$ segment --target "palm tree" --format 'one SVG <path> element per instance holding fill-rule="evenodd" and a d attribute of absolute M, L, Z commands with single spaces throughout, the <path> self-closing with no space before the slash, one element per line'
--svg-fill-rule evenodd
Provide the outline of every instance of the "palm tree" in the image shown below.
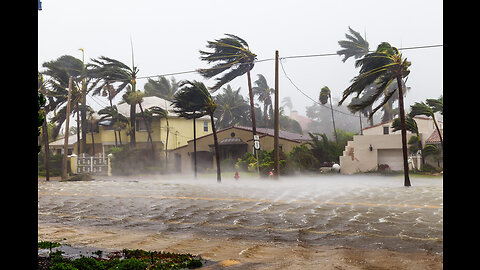
<path fill-rule="evenodd" d="M 136 76 L 138 72 L 138 68 L 134 66 L 133 57 L 133 52 L 132 54 L 132 66 L 131 68 L 119 61 L 105 56 L 101 56 L 97 59 L 92 59 L 93 64 L 88 65 L 91 69 L 90 76 L 95 79 L 94 83 L 91 85 L 92 95 L 98 95 L 107 89 L 110 101 L 116 95 L 125 89 L 129 85 L 132 92 L 136 92 Z M 130 106 L 130 146 L 135 148 L 136 144 L 135 132 L 136 114 L 136 103 L 132 103 Z M 111 86 L 116 83 L 118 85 L 114 91 L 112 91 Z"/>
<path fill-rule="evenodd" d="M 439 135 L 440 143 L 441 141 L 442 151 L 443 149 L 443 139 L 435 117 L 435 111 L 439 111 L 443 112 L 443 97 L 440 98 L 440 99 L 436 101 L 430 99 L 429 102 L 434 106 L 433 108 L 423 102 L 416 102 L 412 105 L 411 106 L 411 110 L 408 116 L 413 117 L 419 115 L 424 115 L 428 117 L 432 117 L 434 124 Z"/>
<path fill-rule="evenodd" d="M 109 120 L 114 128 L 115 140 L 115 145 L 117 148 L 117 137 L 116 133 L 118 130 L 119 136 L 120 136 L 121 127 L 125 121 L 128 121 L 126 117 L 120 113 L 115 105 L 114 105 L 110 107 L 106 107 L 98 111 L 99 116 L 100 115 L 104 115 L 98 120 L 100 121 L 105 120 Z M 121 136 L 120 138 L 120 145 L 121 143 Z"/>
<path fill-rule="evenodd" d="M 269 106 L 271 111 L 272 109 L 272 102 L 271 95 L 275 93 L 274 89 L 269 87 L 265 78 L 262 74 L 257 74 L 258 78 L 254 83 L 258 86 L 254 87 L 253 88 L 253 94 L 254 96 L 258 95 L 258 101 L 262 102 L 264 105 L 264 111 L 265 127 L 268 128 L 268 108 Z"/>
<path fill-rule="evenodd" d="M 404 186 L 411 186 L 408 171 L 408 162 L 405 118 L 402 83 L 402 78 L 407 77 L 410 72 L 409 67 L 411 63 L 402 57 L 397 48 L 393 47 L 388 42 L 383 42 L 377 48 L 375 52 L 367 54 L 362 58 L 356 61 L 355 65 L 360 68 L 359 75 L 354 78 L 352 84 L 343 92 L 343 96 L 339 104 L 340 106 L 346 98 L 355 92 L 358 96 L 364 91 L 365 87 L 372 83 L 376 83 L 377 87 L 371 98 L 369 98 L 360 103 L 347 106 L 353 111 L 359 111 L 372 104 L 385 90 L 392 81 L 397 80 L 397 87 L 385 95 L 383 100 L 372 112 L 369 116 L 369 118 L 391 98 L 398 88 L 400 117 L 401 122 L 402 145 L 404 164 Z"/>
<path fill-rule="evenodd" d="M 167 125 L 166 132 L 165 151 L 165 168 L 167 171 L 168 167 L 168 146 L 170 127 L 169 129 L 168 113 L 167 106 L 165 102 L 165 109 L 162 108 L 158 106 L 153 106 L 147 109 L 153 114 L 151 115 L 155 114 L 161 118 L 165 118 L 166 120 L 166 127 Z"/>
<path fill-rule="evenodd" d="M 148 137 L 147 141 L 150 141 L 152 158 L 153 156 L 154 158 L 154 148 L 153 141 L 151 135 L 150 125 L 146 118 L 145 113 L 141 104 L 142 104 L 144 95 L 144 93 L 139 90 L 135 91 L 129 86 L 127 86 L 127 91 L 122 95 L 122 99 L 121 103 L 126 103 L 134 107 L 136 107 L 137 103 L 140 109 L 142 118 L 144 122 L 145 126 L 147 130 Z M 132 118 L 132 115 L 130 115 L 130 118 Z"/>
<path fill-rule="evenodd" d="M 60 109 L 56 115 L 52 119 L 52 121 L 57 123 L 52 133 L 52 137 L 56 137 L 59 133 L 60 129 L 66 118 L 66 107 L 68 92 L 68 86 L 69 78 L 72 77 L 73 84 L 72 85 L 72 96 L 70 104 L 72 108 L 77 108 L 82 99 L 82 96 L 79 85 L 82 79 L 82 61 L 70 55 L 64 55 L 55 60 L 43 63 L 42 66 L 47 69 L 40 74 L 46 75 L 49 79 L 44 84 L 44 89 L 45 95 L 48 100 L 48 106 L 45 107 L 46 113 Z M 72 110 L 72 114 L 77 111 Z"/>
<path fill-rule="evenodd" d="M 183 87 L 177 95 L 173 104 L 175 108 L 175 112 L 179 113 L 183 117 L 190 118 L 193 113 L 194 116 L 198 112 L 203 115 L 209 115 L 211 120 L 214 142 L 217 171 L 217 182 L 221 182 L 220 158 L 219 154 L 218 141 L 215 127 L 214 116 L 214 112 L 217 106 L 214 101 L 207 88 L 203 83 L 196 81 L 190 81 L 186 80 L 180 82 L 180 87 Z"/>
<path fill-rule="evenodd" d="M 170 81 L 163 76 L 159 76 L 158 80 L 148 79 L 148 81 L 144 86 L 145 97 L 146 96 L 156 96 L 169 101 L 173 101 L 174 97 L 175 94 L 179 87 L 179 85 L 176 81 L 174 77 L 172 77 Z"/>
<path fill-rule="evenodd" d="M 252 53 L 249 49 L 248 43 L 239 37 L 231 34 L 225 34 L 227 37 L 212 41 L 207 41 L 207 48 L 213 49 L 213 52 L 200 51 L 201 56 L 200 59 L 209 63 L 218 63 L 209 69 L 198 69 L 198 71 L 204 78 L 212 78 L 224 72 L 228 72 L 222 76 L 216 78 L 217 83 L 209 89 L 214 92 L 224 85 L 237 77 L 247 73 L 250 103 L 250 108 L 252 123 L 252 131 L 253 135 L 256 135 L 256 127 L 255 112 L 251 82 L 250 70 L 254 67 L 254 62 L 256 59 L 256 54 Z"/>
<path fill-rule="evenodd" d="M 360 58 L 368 54 L 369 50 L 369 43 L 357 32 L 352 29 L 353 28 L 348 27 L 351 34 L 352 35 L 346 34 L 345 35 L 348 40 L 342 40 L 337 42 L 343 49 L 336 52 L 339 56 L 343 55 L 344 57 L 342 60 L 344 63 L 348 58 L 353 57 L 356 59 Z"/>
<path fill-rule="evenodd" d="M 326 86 L 325 86 L 320 90 L 319 100 L 322 105 L 324 105 L 326 104 L 329 99 L 330 101 L 330 105 L 332 118 L 334 133 L 336 142 L 338 145 L 338 142 L 335 124 L 334 116 L 333 112 L 333 108 L 331 100 L 331 93 L 330 89 Z"/>
<path fill-rule="evenodd" d="M 223 93 L 217 94 L 214 98 L 215 103 L 218 105 L 214 115 L 217 119 L 216 126 L 218 128 L 225 128 L 236 125 L 247 125 L 249 121 L 248 120 L 249 112 L 248 114 L 249 107 L 248 103 L 239 92 L 241 90 L 240 86 L 237 90 L 233 90 L 229 84 L 223 89 Z"/>

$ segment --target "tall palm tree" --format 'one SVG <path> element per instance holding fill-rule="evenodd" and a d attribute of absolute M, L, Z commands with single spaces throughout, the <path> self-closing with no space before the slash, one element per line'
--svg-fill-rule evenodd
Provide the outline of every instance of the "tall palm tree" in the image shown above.
<path fill-rule="evenodd" d="M 138 72 L 138 68 L 134 66 L 133 57 L 133 52 L 132 55 L 132 68 L 119 61 L 105 56 L 101 56 L 97 59 L 92 59 L 93 63 L 88 65 L 91 69 L 90 75 L 95 80 L 90 87 L 92 91 L 92 95 L 100 95 L 105 88 L 105 85 L 108 89 L 109 99 L 121 92 L 129 85 L 132 92 L 136 92 L 136 77 Z M 130 146 L 135 148 L 136 144 L 135 132 L 136 114 L 136 103 L 132 103 L 130 106 Z M 114 84 L 118 84 L 116 88 L 113 92 L 110 87 Z"/>
<path fill-rule="evenodd" d="M 411 106 L 411 110 L 408 116 L 413 117 L 419 115 L 424 115 L 428 117 L 432 117 L 434 124 L 439 135 L 440 143 L 441 141 L 442 151 L 443 149 L 443 139 L 437 122 L 435 116 L 435 110 L 441 111 L 440 110 L 440 101 L 437 102 L 439 103 L 435 103 L 435 101 L 430 100 L 430 104 L 437 106 L 436 109 L 433 108 L 423 102 L 416 102 L 412 105 Z M 441 110 L 443 113 L 443 97 L 441 97 Z"/>
<path fill-rule="evenodd" d="M 146 96 L 156 96 L 169 101 L 173 101 L 175 93 L 178 90 L 179 86 L 174 77 L 171 78 L 170 81 L 163 76 L 159 76 L 158 80 L 148 79 L 147 83 L 144 86 L 145 97 Z"/>
<path fill-rule="evenodd" d="M 225 128 L 236 125 L 248 125 L 249 119 L 248 121 L 249 112 L 248 114 L 249 105 L 246 99 L 239 93 L 241 89 L 240 86 L 237 90 L 233 90 L 229 84 L 223 89 L 223 93 L 217 94 L 214 98 L 216 104 L 218 105 L 214 115 L 217 119 L 216 126 L 218 128 Z"/>
<path fill-rule="evenodd" d="M 264 113 L 265 127 L 268 128 L 268 109 L 273 110 L 272 106 L 272 102 L 271 95 L 275 93 L 274 89 L 269 87 L 265 78 L 262 74 L 257 74 L 258 78 L 254 83 L 258 86 L 254 87 L 253 88 L 253 94 L 254 96 L 258 96 L 258 101 L 262 102 L 264 106 Z"/>
<path fill-rule="evenodd" d="M 115 144 L 116 148 L 118 146 L 116 132 L 118 131 L 120 137 L 120 133 L 121 129 L 119 127 L 123 125 L 126 121 L 128 121 L 126 117 L 120 113 L 115 105 L 111 106 L 113 107 L 106 107 L 98 111 L 99 116 L 100 115 L 104 115 L 98 120 L 100 121 L 105 120 L 109 120 L 114 128 L 115 138 Z M 121 136 L 120 138 L 120 145 L 121 143 Z"/>
<path fill-rule="evenodd" d="M 207 88 L 202 82 L 185 80 L 180 82 L 181 89 L 179 93 L 177 93 L 174 103 L 175 111 L 183 117 L 190 118 L 190 115 L 199 112 L 204 115 L 209 115 L 211 120 L 214 142 L 217 171 L 217 182 L 221 182 L 220 156 L 219 155 L 218 141 L 215 127 L 214 116 L 214 112 L 217 106 L 214 101 Z"/>
<path fill-rule="evenodd" d="M 326 104 L 329 99 L 330 101 L 330 105 L 332 118 L 334 133 L 336 142 L 338 145 L 338 141 L 337 134 L 335 124 L 333 109 L 331 98 L 331 93 L 330 89 L 326 86 L 324 86 L 321 90 L 319 96 L 319 100 L 322 105 L 324 105 Z"/>
<path fill-rule="evenodd" d="M 44 84 L 45 95 L 48 100 L 48 106 L 45 107 L 46 113 L 60 109 L 56 115 L 52 119 L 52 121 L 58 123 L 53 130 L 52 135 L 55 138 L 58 134 L 66 118 L 66 107 L 68 92 L 68 86 L 69 78 L 72 77 L 73 84 L 72 85 L 72 96 L 70 104 L 72 108 L 77 108 L 82 99 L 82 97 L 79 85 L 82 79 L 82 61 L 70 55 L 64 55 L 55 60 L 46 62 L 42 64 L 42 67 L 47 68 L 40 74 L 47 76 L 47 80 Z M 77 111 L 72 109 L 71 114 L 75 113 Z"/>
<path fill-rule="evenodd" d="M 212 41 L 207 41 L 207 48 L 213 49 L 213 52 L 199 51 L 201 55 L 200 59 L 209 63 L 218 63 L 207 69 L 198 69 L 198 71 L 204 78 L 212 78 L 224 72 L 227 72 L 221 76 L 216 78 L 217 82 L 210 90 L 214 92 L 220 88 L 221 86 L 246 73 L 247 75 L 249 91 L 251 117 L 252 121 L 252 131 L 253 135 L 256 135 L 256 127 L 255 112 L 252 89 L 250 71 L 254 66 L 254 62 L 256 59 L 256 54 L 250 51 L 249 47 L 247 42 L 239 37 L 231 34 L 225 34 L 227 37 Z"/>
<path fill-rule="evenodd" d="M 411 186 L 408 171 L 408 164 L 405 117 L 403 95 L 402 79 L 408 76 L 410 72 L 409 67 L 411 63 L 402 57 L 397 48 L 393 47 L 388 42 L 383 42 L 377 48 L 375 52 L 367 54 L 362 58 L 356 61 L 355 65 L 360 68 L 359 75 L 354 78 L 352 84 L 343 92 L 343 96 L 339 103 L 340 106 L 347 97 L 356 92 L 357 98 L 366 87 L 372 83 L 376 83 L 377 87 L 371 97 L 358 104 L 348 105 L 349 109 L 353 111 L 359 111 L 370 105 L 383 93 L 390 83 L 396 80 L 398 87 L 389 92 L 375 109 L 372 110 L 370 117 L 390 99 L 398 89 L 398 99 L 400 113 L 404 170 L 404 186 Z"/>

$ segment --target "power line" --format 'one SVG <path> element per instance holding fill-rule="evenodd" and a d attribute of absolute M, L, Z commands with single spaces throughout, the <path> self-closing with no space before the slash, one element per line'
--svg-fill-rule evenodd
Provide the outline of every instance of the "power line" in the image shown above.
<path fill-rule="evenodd" d="M 339 113 L 350 116 L 357 117 L 356 115 L 347 113 L 331 108 L 327 107 L 327 106 L 320 103 L 315 100 L 309 96 L 298 87 L 291 79 L 287 74 L 284 68 L 282 61 L 281 61 L 279 61 L 282 69 L 285 76 L 296 89 L 306 97 L 315 103 L 328 109 L 330 109 L 338 113 Z M 281 58 L 281 60 L 285 59 L 283 58 Z"/>

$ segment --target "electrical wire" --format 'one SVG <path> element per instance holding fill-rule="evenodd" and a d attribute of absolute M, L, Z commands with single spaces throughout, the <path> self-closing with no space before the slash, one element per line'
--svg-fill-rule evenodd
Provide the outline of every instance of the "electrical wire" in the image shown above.
<path fill-rule="evenodd" d="M 315 100 L 309 96 L 298 87 L 292 80 L 288 75 L 285 70 L 282 61 L 286 58 L 281 58 L 279 62 L 280 62 L 280 65 L 285 76 L 296 89 L 306 97 L 315 103 L 323 107 L 333 111 L 339 113 L 350 116 L 357 117 L 358 117 L 357 115 L 346 113 L 329 107 Z"/>

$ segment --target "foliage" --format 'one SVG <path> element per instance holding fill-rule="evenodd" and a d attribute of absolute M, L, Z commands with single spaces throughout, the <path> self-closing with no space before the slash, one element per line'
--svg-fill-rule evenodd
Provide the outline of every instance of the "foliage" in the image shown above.
<path fill-rule="evenodd" d="M 256 168 L 256 165 L 257 161 L 255 157 L 252 153 L 248 152 L 246 152 L 243 157 L 238 159 L 235 166 L 238 170 L 244 171 L 248 171 L 253 170 L 250 168 Z"/>
<path fill-rule="evenodd" d="M 358 98 L 369 84 L 376 83 L 376 88 L 372 94 L 358 103 L 352 103 L 348 105 L 349 109 L 353 112 L 361 110 L 372 104 L 382 94 L 384 94 L 384 98 L 377 107 L 373 109 L 368 118 L 372 118 L 373 114 L 389 101 L 398 88 L 399 87 L 390 87 L 386 93 L 387 88 L 395 79 L 399 80 L 407 76 L 410 72 L 409 67 L 411 63 L 402 58 L 402 55 L 397 48 L 393 47 L 387 42 L 383 42 L 378 46 L 376 51 L 365 55 L 364 57 L 356 61 L 355 66 L 360 69 L 359 75 L 354 78 L 352 84 L 343 92 L 343 96 L 339 103 L 341 105 L 351 94 L 356 93 Z"/>
<path fill-rule="evenodd" d="M 40 130 L 45 120 L 44 112 L 43 112 L 42 108 L 45 104 L 46 101 L 43 95 L 39 92 L 38 91 L 37 98 L 37 106 L 38 116 L 37 127 L 38 125 L 37 132 L 37 136 L 39 136 L 41 132 Z M 41 145 L 38 145 L 38 147 L 37 152 L 39 153 L 41 149 Z"/>
<path fill-rule="evenodd" d="M 339 158 L 343 153 L 344 148 L 348 141 L 353 139 L 353 134 L 343 130 L 337 129 L 337 139 L 338 143 L 334 141 L 329 141 L 327 137 L 323 132 L 322 134 L 316 133 L 308 133 L 312 140 L 312 141 L 306 143 L 311 146 L 311 151 L 320 164 L 321 165 L 325 163 L 339 162 Z"/>
<path fill-rule="evenodd" d="M 292 164 L 293 168 L 297 168 L 301 171 L 310 171 L 315 170 L 319 168 L 319 162 L 310 149 L 305 144 L 301 144 L 303 145 L 295 146 L 289 154 L 288 152 L 288 158 Z"/>
<path fill-rule="evenodd" d="M 207 46 L 206 47 L 213 50 L 212 52 L 208 52 L 200 50 L 201 57 L 199 58 L 203 61 L 207 61 L 209 64 L 215 62 L 216 64 L 210 68 L 206 69 L 198 69 L 197 71 L 206 79 L 212 78 L 224 72 L 226 72 L 223 76 L 216 78 L 217 82 L 210 90 L 215 91 L 235 78 L 244 74 L 253 68 L 256 55 L 249 50 L 248 43 L 239 37 L 231 34 L 224 34 L 228 36 L 214 41 L 207 41 Z"/>
<path fill-rule="evenodd" d="M 63 257 L 61 251 L 54 252 L 50 253 L 49 259 L 50 261 L 50 269 L 59 270 L 101 270 L 114 269 L 133 270 L 156 269 L 190 269 L 197 268 L 202 266 L 201 257 L 188 254 L 180 254 L 167 252 L 163 252 L 138 250 L 130 250 L 124 249 L 122 252 L 123 258 L 114 255 L 104 259 L 100 257 L 95 258 L 82 256 L 74 260 Z"/>
<path fill-rule="evenodd" d="M 41 241 L 39 242 L 38 243 L 38 249 L 44 249 L 53 248 L 61 246 L 61 244 L 57 242 L 45 241 Z"/>
<path fill-rule="evenodd" d="M 233 90 L 229 84 L 223 89 L 223 93 L 217 94 L 214 98 L 215 102 L 218 106 L 214 113 L 214 117 L 217 118 L 216 126 L 219 128 L 225 128 L 236 125 L 249 125 L 248 117 L 250 116 L 249 109 L 250 108 L 247 100 L 239 93 L 241 89 L 240 86 L 237 90 Z"/>
<path fill-rule="evenodd" d="M 175 93 L 179 89 L 179 85 L 173 76 L 169 82 L 169 80 L 163 76 L 159 76 L 158 80 L 154 80 L 149 78 L 147 82 L 144 86 L 145 96 L 156 96 L 169 101 L 173 101 Z"/>
<path fill-rule="evenodd" d="M 369 52 L 369 44 L 359 33 L 352 29 L 353 28 L 348 27 L 351 34 L 344 34 L 348 40 L 337 41 L 342 48 L 342 50 L 337 51 L 337 55 L 342 55 L 345 57 L 341 60 L 344 62 L 349 58 L 353 56 L 356 60 Z"/>
<path fill-rule="evenodd" d="M 263 150 L 259 150 L 258 156 L 259 162 L 259 167 L 260 175 L 263 176 L 268 176 L 270 172 L 274 169 L 274 150 L 269 151 Z M 286 154 L 282 151 L 280 151 L 279 154 L 279 162 L 278 160 L 279 165 L 280 175 L 284 175 L 290 173 L 290 168 L 288 165 L 287 158 Z"/>
<path fill-rule="evenodd" d="M 52 176 L 61 176 L 62 170 L 62 161 L 63 157 L 60 153 L 60 155 L 52 155 L 52 153 L 50 153 L 49 158 L 49 175 Z M 39 176 L 45 176 L 46 174 L 45 161 L 45 152 L 40 152 L 38 155 L 38 160 L 37 158 L 38 163 L 37 170 Z"/>

